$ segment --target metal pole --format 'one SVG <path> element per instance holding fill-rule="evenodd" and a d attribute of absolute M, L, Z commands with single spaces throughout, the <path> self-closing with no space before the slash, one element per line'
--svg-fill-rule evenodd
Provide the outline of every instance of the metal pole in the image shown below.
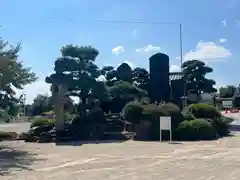
<path fill-rule="evenodd" d="M 181 22 L 179 26 L 180 30 L 180 59 L 181 61 L 180 63 L 181 67 L 181 71 L 182 70 L 183 56 L 183 47 L 182 34 L 182 25 Z"/>
<path fill-rule="evenodd" d="M 181 72 L 183 68 L 182 69 L 183 61 L 183 47 L 182 32 L 182 25 L 180 22 L 179 27 L 179 36 L 180 40 L 179 38 L 180 42 L 180 60 Z M 186 90 L 187 92 L 186 86 L 186 82 L 184 78 L 184 88 L 183 103 L 183 108 L 187 106 L 187 94 Z"/>

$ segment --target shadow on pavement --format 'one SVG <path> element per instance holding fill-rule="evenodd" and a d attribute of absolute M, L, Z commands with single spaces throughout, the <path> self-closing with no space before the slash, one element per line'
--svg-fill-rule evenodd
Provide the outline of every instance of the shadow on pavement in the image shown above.
<path fill-rule="evenodd" d="M 102 144 L 115 143 L 119 143 L 126 142 L 126 140 L 100 140 L 98 141 L 80 141 L 64 142 L 56 142 L 56 145 L 59 146 L 81 146 L 87 144 Z"/>
<path fill-rule="evenodd" d="M 236 132 L 240 131 L 240 125 L 231 125 L 230 130 L 231 131 L 236 131 L 234 132 L 238 131 Z"/>
<path fill-rule="evenodd" d="M 36 158 L 36 154 L 32 154 L 26 151 L 18 150 L 11 147 L 3 146 L 1 146 L 0 149 L 0 176 L 2 176 L 11 173 L 11 169 L 18 170 L 26 170 L 30 171 L 32 170 L 29 166 L 33 163 L 37 161 L 41 161 L 44 159 L 38 159 Z"/>

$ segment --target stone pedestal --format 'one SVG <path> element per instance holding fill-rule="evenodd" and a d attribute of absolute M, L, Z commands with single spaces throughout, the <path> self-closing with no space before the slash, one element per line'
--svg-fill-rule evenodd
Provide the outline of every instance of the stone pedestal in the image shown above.
<path fill-rule="evenodd" d="M 67 92 L 67 87 L 63 85 L 52 85 L 52 94 L 54 102 L 54 107 L 56 122 L 55 127 L 57 132 L 62 132 L 60 131 L 64 130 L 64 111 L 65 95 Z"/>

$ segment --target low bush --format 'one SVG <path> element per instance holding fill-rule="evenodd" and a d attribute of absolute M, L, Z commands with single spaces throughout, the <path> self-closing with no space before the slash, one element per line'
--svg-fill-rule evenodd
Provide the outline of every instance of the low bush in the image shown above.
<path fill-rule="evenodd" d="M 184 114 L 184 120 L 191 121 L 189 120 L 194 120 L 195 119 L 194 115 L 190 112 L 186 112 L 188 113 Z"/>
<path fill-rule="evenodd" d="M 48 126 L 54 126 L 54 125 L 56 121 L 55 119 L 47 118 L 36 118 L 34 119 L 33 119 L 31 124 L 31 128 L 35 127 Z"/>
<path fill-rule="evenodd" d="M 188 110 L 187 108 L 188 113 L 192 113 L 192 115 L 196 118 L 206 118 L 217 119 L 221 117 L 221 114 L 214 106 L 206 104 L 190 104 L 192 105 L 188 106 Z"/>
<path fill-rule="evenodd" d="M 168 103 L 166 104 L 158 105 L 154 104 L 150 104 L 146 105 L 143 106 L 143 118 L 141 119 L 151 122 L 151 128 L 150 133 L 151 131 L 150 139 L 153 140 L 159 140 L 160 134 L 160 122 L 159 120 L 160 116 L 170 116 L 172 121 L 172 130 L 174 131 L 178 126 L 184 119 L 179 107 L 172 103 Z M 162 137 L 164 139 L 169 139 L 169 135 L 166 135 L 165 137 L 164 133 Z"/>
<path fill-rule="evenodd" d="M 5 140 L 12 140 L 17 138 L 17 133 L 13 132 L 8 132 L 0 131 L 0 141 Z"/>
<path fill-rule="evenodd" d="M 105 119 L 105 115 L 104 111 L 100 108 L 95 108 L 91 110 L 86 114 L 86 118 L 88 122 L 89 121 L 91 123 L 103 123 L 107 121 Z"/>
<path fill-rule="evenodd" d="M 229 134 L 230 123 L 234 120 L 231 118 L 226 117 L 222 116 L 221 118 L 215 120 L 214 122 L 216 129 L 217 134 L 220 136 L 225 136 Z"/>
<path fill-rule="evenodd" d="M 190 114 L 190 113 L 196 118 L 207 118 L 212 120 L 212 125 L 219 136 L 224 136 L 228 135 L 229 131 L 230 124 L 233 120 L 233 119 L 225 117 L 223 117 L 218 109 L 213 106 L 205 104 L 193 104 L 188 107 L 188 114 Z"/>
<path fill-rule="evenodd" d="M 175 132 L 175 135 L 176 139 L 181 140 L 211 140 L 216 138 L 217 136 L 217 134 L 214 127 L 213 127 L 211 123 L 203 119 L 196 119 L 194 120 L 186 121 L 181 122 Z"/>
<path fill-rule="evenodd" d="M 142 117 L 143 108 L 141 104 L 137 102 L 131 102 L 127 104 L 126 104 L 124 108 L 123 113 L 124 119 L 128 121 L 133 123 L 134 124 L 138 124 L 140 121 Z"/>

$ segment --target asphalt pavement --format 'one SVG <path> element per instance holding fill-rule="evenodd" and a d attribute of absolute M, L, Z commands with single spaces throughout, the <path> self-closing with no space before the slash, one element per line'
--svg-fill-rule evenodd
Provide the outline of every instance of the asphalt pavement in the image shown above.
<path fill-rule="evenodd" d="M 28 131 L 30 127 L 30 123 L 23 120 L 16 120 L 16 121 L 9 123 L 0 122 L 0 131 L 11 132 L 15 132 L 19 133 L 26 132 Z M 230 130 L 237 131 L 235 130 L 240 131 L 240 112 L 238 113 L 228 113 L 222 112 L 223 115 L 234 119 L 234 121 L 232 123 L 233 128 Z"/>

